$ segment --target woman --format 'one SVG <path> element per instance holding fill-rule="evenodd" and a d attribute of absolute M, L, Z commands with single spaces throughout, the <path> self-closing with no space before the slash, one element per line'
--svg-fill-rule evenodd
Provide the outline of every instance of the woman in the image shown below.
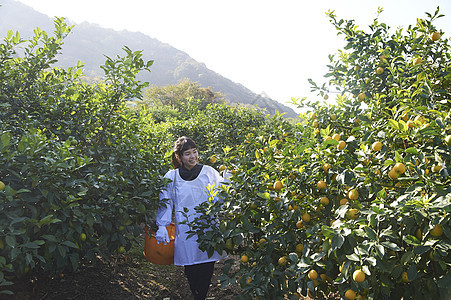
<path fill-rule="evenodd" d="M 158 229 L 156 233 L 156 241 L 165 243 L 170 242 L 166 228 L 171 222 L 173 210 L 175 215 L 175 239 L 174 264 L 185 266 L 185 273 L 195 300 L 204 300 L 207 294 L 213 273 L 214 263 L 224 256 L 216 252 L 210 258 L 205 251 L 201 251 L 197 242 L 197 235 L 187 239 L 187 232 L 190 226 L 186 224 L 180 224 L 180 222 L 186 220 L 183 214 L 184 208 L 188 209 L 188 222 L 192 222 L 195 217 L 196 213 L 194 208 L 203 202 L 208 201 L 209 196 L 206 191 L 206 186 L 214 183 L 217 188 L 224 181 L 216 170 L 209 166 L 203 165 L 198 163 L 198 154 L 197 147 L 194 141 L 186 137 L 181 137 L 175 143 L 172 155 L 172 162 L 174 169 L 166 173 L 165 177 L 171 180 L 160 193 L 160 207 L 157 214 L 157 221 Z"/>

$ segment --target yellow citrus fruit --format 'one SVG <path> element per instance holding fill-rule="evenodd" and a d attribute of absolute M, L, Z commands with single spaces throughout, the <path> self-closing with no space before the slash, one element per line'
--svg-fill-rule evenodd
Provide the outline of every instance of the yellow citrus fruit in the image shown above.
<path fill-rule="evenodd" d="M 285 256 L 283 256 L 279 258 L 278 263 L 278 264 L 282 266 L 286 264 L 287 262 L 287 260 Z"/>
<path fill-rule="evenodd" d="M 274 184 L 274 189 L 277 190 L 281 190 L 283 187 L 283 183 L 280 181 L 276 181 Z"/>
<path fill-rule="evenodd" d="M 81 233 L 80 235 L 80 239 L 81 241 L 85 241 L 87 237 L 85 233 Z"/>
<path fill-rule="evenodd" d="M 310 222 L 311 218 L 309 214 L 308 213 L 304 213 L 301 217 L 303 222 L 307 223 Z"/>
<path fill-rule="evenodd" d="M 314 121 L 313 123 L 313 127 L 317 128 L 319 125 L 318 121 Z"/>
<path fill-rule="evenodd" d="M 364 100 L 366 96 L 365 93 L 362 93 L 358 94 L 357 98 L 359 101 L 363 101 Z"/>
<path fill-rule="evenodd" d="M 414 59 L 413 64 L 416 65 L 421 64 L 422 63 L 422 59 L 419 57 L 418 57 Z"/>
<path fill-rule="evenodd" d="M 357 282 L 363 282 L 365 279 L 365 273 L 361 270 L 355 270 L 353 274 L 353 280 Z"/>
<path fill-rule="evenodd" d="M 380 75 L 381 74 L 385 71 L 384 70 L 382 67 L 378 67 L 376 70 L 376 74 Z"/>
<path fill-rule="evenodd" d="M 243 255 L 241 256 L 241 260 L 243 263 L 247 263 L 249 260 L 248 256 L 247 255 Z"/>
<path fill-rule="evenodd" d="M 331 165 L 329 163 L 325 163 L 327 164 L 324 164 L 322 168 L 324 172 L 328 172 L 329 168 L 330 170 Z"/>
<path fill-rule="evenodd" d="M 304 248 L 303 244 L 297 244 L 296 247 L 296 252 L 301 253 L 303 252 Z"/>
<path fill-rule="evenodd" d="M 324 141 L 328 141 L 329 140 L 333 138 L 329 136 L 328 137 L 327 135 L 324 139 Z"/>
<path fill-rule="evenodd" d="M 346 142 L 342 140 L 340 140 L 338 146 L 337 144 L 337 149 L 339 150 L 343 150 L 346 146 Z"/>
<path fill-rule="evenodd" d="M 346 216 L 350 219 L 355 220 L 357 218 L 358 214 L 358 209 L 352 208 L 347 211 Z"/>
<path fill-rule="evenodd" d="M 358 71 L 360 68 L 360 66 L 356 65 L 354 68 L 355 71 Z"/>
<path fill-rule="evenodd" d="M 412 128 L 416 125 L 415 124 L 412 120 L 408 120 L 406 124 L 407 124 L 408 128 Z"/>
<path fill-rule="evenodd" d="M 396 163 L 394 167 L 393 168 L 397 173 L 402 174 L 406 171 L 405 165 L 402 163 Z"/>
<path fill-rule="evenodd" d="M 316 280 L 318 276 L 317 272 L 314 270 L 310 270 L 308 273 L 308 278 L 311 280 Z"/>
<path fill-rule="evenodd" d="M 440 33 L 436 32 L 432 32 L 434 33 L 431 33 L 430 37 L 432 41 L 436 41 L 440 39 L 441 37 Z"/>
<path fill-rule="evenodd" d="M 356 291 L 355 293 L 352 289 L 348 289 L 345 293 L 345 298 L 349 300 L 354 300 L 356 296 Z"/>
<path fill-rule="evenodd" d="M 401 279 L 403 283 L 407 283 L 409 282 L 409 278 L 408 277 L 407 272 L 404 271 L 401 276 Z"/>
<path fill-rule="evenodd" d="M 386 55 L 381 55 L 380 57 L 380 61 L 384 61 L 382 60 L 386 59 Z"/>
<path fill-rule="evenodd" d="M 357 200 L 359 196 L 359 194 L 357 190 L 355 189 L 353 189 L 349 191 L 348 194 L 348 198 L 352 200 Z"/>
<path fill-rule="evenodd" d="M 420 228 L 419 227 L 416 231 L 416 237 L 420 240 L 422 240 L 422 233 Z"/>
<path fill-rule="evenodd" d="M 433 172 L 441 172 L 439 171 L 443 168 L 442 167 L 441 165 L 435 165 L 432 169 Z"/>
<path fill-rule="evenodd" d="M 322 181 L 318 181 L 317 186 L 318 189 L 323 190 L 321 189 L 326 189 L 327 185 L 326 182 L 325 182 L 321 180 Z"/>
<path fill-rule="evenodd" d="M 348 203 L 348 200 L 346 198 L 342 198 L 344 199 L 341 199 L 339 203 L 341 204 L 339 205 L 344 205 Z"/>
<path fill-rule="evenodd" d="M 329 200 L 327 197 L 323 197 L 320 199 L 320 203 L 326 206 L 327 205 L 328 205 L 330 201 Z"/>
<path fill-rule="evenodd" d="M 441 224 L 436 224 L 430 232 L 432 236 L 436 237 L 440 237 L 443 233 L 443 230 Z"/>
<path fill-rule="evenodd" d="M 407 112 L 403 113 L 405 114 L 402 114 L 401 118 L 406 122 L 409 120 L 409 117 Z"/>
<path fill-rule="evenodd" d="M 331 137 L 337 141 L 339 141 L 341 138 L 342 137 L 338 134 L 335 134 Z"/>
<path fill-rule="evenodd" d="M 250 277 L 248 277 L 247 283 L 251 283 L 252 282 L 252 278 Z"/>
<path fill-rule="evenodd" d="M 303 225 L 302 221 L 298 221 L 296 224 L 296 227 L 299 229 L 303 227 Z"/>
<path fill-rule="evenodd" d="M 210 161 L 211 163 L 215 163 L 217 160 L 218 159 L 214 156 L 212 156 L 211 158 L 210 156 Z"/>
<path fill-rule="evenodd" d="M 336 120 L 336 115 L 335 114 L 331 114 L 330 117 L 331 120 L 334 121 Z"/>
<path fill-rule="evenodd" d="M 372 150 L 375 151 L 380 151 L 382 149 L 383 145 L 381 142 L 377 141 L 378 142 L 374 142 L 372 145 Z"/>
<path fill-rule="evenodd" d="M 262 238 L 259 240 L 259 244 L 265 243 L 266 241 L 266 239 L 265 238 Z"/>
<path fill-rule="evenodd" d="M 118 253 L 121 254 L 125 252 L 125 248 L 122 246 L 120 246 L 118 250 Z"/>
<path fill-rule="evenodd" d="M 388 175 L 390 178 L 395 180 L 398 179 L 399 173 L 397 172 L 396 171 L 393 167 L 389 172 Z"/>
<path fill-rule="evenodd" d="M 5 185 L 4 182 L 0 181 L 0 191 L 3 191 L 5 189 Z"/>
<path fill-rule="evenodd" d="M 316 134 L 314 135 L 319 135 L 320 134 L 320 130 L 318 129 L 319 128 L 315 129 L 314 133 Z"/>

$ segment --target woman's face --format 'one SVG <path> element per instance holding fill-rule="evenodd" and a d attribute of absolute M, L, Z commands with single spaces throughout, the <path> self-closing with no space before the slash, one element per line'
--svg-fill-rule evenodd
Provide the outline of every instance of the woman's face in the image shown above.
<path fill-rule="evenodd" d="M 181 158 L 182 163 L 185 168 L 189 170 L 193 168 L 198 162 L 198 152 L 196 148 L 193 148 L 183 151 Z"/>

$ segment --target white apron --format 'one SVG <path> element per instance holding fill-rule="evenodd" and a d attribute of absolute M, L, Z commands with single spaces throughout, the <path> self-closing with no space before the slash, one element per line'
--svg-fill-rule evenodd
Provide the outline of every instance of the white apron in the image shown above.
<path fill-rule="evenodd" d="M 197 242 L 197 234 L 187 239 L 187 232 L 190 227 L 186 224 L 179 224 L 186 219 L 182 213 L 186 207 L 188 210 L 188 221 L 191 222 L 196 218 L 196 213 L 194 208 L 203 202 L 208 201 L 208 196 L 206 186 L 214 183 L 216 188 L 225 181 L 214 168 L 204 165 L 197 178 L 191 181 L 187 181 L 183 180 L 179 173 L 179 169 L 171 170 L 164 177 L 173 180 L 160 192 L 160 203 L 164 198 L 167 205 L 161 205 L 157 214 L 157 226 L 166 226 L 171 223 L 172 215 L 172 209 L 175 208 L 175 236 L 174 265 L 190 265 L 208 262 L 217 261 L 226 256 L 215 252 L 210 258 L 206 251 L 201 251 Z M 173 185 L 175 181 L 175 189 Z"/>

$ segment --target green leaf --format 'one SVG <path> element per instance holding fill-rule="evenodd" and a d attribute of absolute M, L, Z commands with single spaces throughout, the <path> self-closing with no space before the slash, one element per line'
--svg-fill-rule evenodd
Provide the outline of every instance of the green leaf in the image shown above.
<path fill-rule="evenodd" d="M 407 153 L 412 154 L 418 154 L 418 150 L 416 148 L 412 147 L 408 148 L 404 151 Z"/>
<path fill-rule="evenodd" d="M 372 241 L 377 241 L 377 235 L 375 231 L 371 228 L 367 226 L 365 226 L 364 229 L 369 239 L 374 240 Z"/>
<path fill-rule="evenodd" d="M 9 236 L 6 236 L 5 240 L 6 244 L 12 248 L 15 248 L 16 244 L 16 240 L 14 236 L 13 236 L 7 235 Z"/>
<path fill-rule="evenodd" d="M 427 252 L 432 248 L 428 246 L 418 246 L 414 248 L 413 252 L 418 255 L 419 255 L 423 254 Z"/>
<path fill-rule="evenodd" d="M 389 119 L 388 122 L 389 126 L 390 126 L 395 129 L 399 130 L 399 125 L 397 121 L 392 119 Z"/>

